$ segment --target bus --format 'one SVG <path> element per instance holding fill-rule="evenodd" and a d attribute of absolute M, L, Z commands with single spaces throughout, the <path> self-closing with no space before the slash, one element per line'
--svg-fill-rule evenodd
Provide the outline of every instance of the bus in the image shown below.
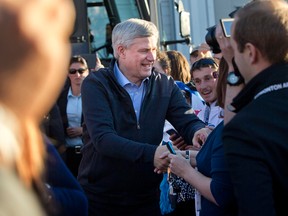
<path fill-rule="evenodd" d="M 174 49 L 172 45 L 179 43 L 186 44 L 187 46 L 191 45 L 190 30 L 190 13 L 185 10 L 181 0 L 175 1 L 140 0 L 74 0 L 76 15 L 74 30 L 70 38 L 73 55 L 81 55 L 87 59 L 90 68 L 94 68 L 96 56 L 99 57 L 102 63 L 107 66 L 113 57 L 113 50 L 111 46 L 111 36 L 112 30 L 117 23 L 132 18 L 139 18 L 151 21 L 158 27 L 160 36 L 159 41 L 159 49 L 166 50 L 170 45 L 170 49 Z M 175 22 L 174 16 L 178 17 L 179 22 Z M 165 20 L 161 18 L 165 16 Z"/>

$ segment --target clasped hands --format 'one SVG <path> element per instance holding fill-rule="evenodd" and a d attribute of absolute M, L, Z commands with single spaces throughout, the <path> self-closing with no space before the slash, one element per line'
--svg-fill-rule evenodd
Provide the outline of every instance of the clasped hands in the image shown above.
<path fill-rule="evenodd" d="M 154 165 L 155 167 L 154 172 L 159 174 L 167 172 L 167 170 L 170 164 L 171 159 L 176 157 L 179 156 L 183 158 L 185 161 L 185 152 L 179 150 L 190 150 L 188 149 L 195 150 L 200 150 L 201 147 L 205 142 L 207 138 L 211 131 L 211 128 L 203 128 L 195 132 L 192 142 L 194 146 L 188 146 L 184 141 L 182 137 L 175 139 L 174 135 L 170 136 L 171 141 L 173 142 L 173 146 L 176 151 L 177 155 L 176 156 L 171 154 L 170 153 L 167 148 L 166 145 L 162 145 L 158 147 L 157 148 L 154 157 Z M 187 163 L 189 162 L 186 159 Z"/>

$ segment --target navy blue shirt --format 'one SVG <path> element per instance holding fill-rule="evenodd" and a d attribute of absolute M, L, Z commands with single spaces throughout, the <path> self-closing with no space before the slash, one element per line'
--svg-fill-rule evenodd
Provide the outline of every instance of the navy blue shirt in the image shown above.
<path fill-rule="evenodd" d="M 198 171 L 204 175 L 208 177 L 212 178 L 210 186 L 211 191 L 215 199 L 219 206 L 218 206 L 201 195 L 201 209 L 200 216 L 213 216 L 236 215 L 235 201 L 233 191 L 232 185 L 225 156 L 221 137 L 223 128 L 223 120 L 211 133 L 208 137 L 207 140 L 199 152 L 196 158 Z"/>

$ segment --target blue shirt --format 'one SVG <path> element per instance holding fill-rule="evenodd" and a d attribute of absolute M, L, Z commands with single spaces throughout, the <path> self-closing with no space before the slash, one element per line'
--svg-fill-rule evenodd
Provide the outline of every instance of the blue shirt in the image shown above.
<path fill-rule="evenodd" d="M 144 79 L 139 87 L 135 84 L 129 81 L 123 74 L 120 70 L 117 63 L 114 66 L 114 73 L 116 78 L 119 83 L 129 94 L 133 104 L 135 113 L 137 118 L 137 120 L 139 120 L 140 112 L 141 107 L 144 96 L 146 92 L 145 83 L 145 81 L 149 79 L 148 77 Z"/>
<path fill-rule="evenodd" d="M 82 103 L 81 94 L 78 96 L 74 96 L 72 93 L 71 87 L 70 86 L 69 91 L 67 97 L 67 110 L 68 126 L 71 127 L 79 127 L 81 126 L 82 108 Z M 66 145 L 70 147 L 72 147 L 78 145 L 82 145 L 83 143 L 81 137 L 69 138 L 71 137 L 66 136 Z"/>

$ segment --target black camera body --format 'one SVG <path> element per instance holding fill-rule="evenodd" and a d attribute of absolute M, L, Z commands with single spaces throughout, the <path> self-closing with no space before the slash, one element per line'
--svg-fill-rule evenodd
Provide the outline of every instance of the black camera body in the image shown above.
<path fill-rule="evenodd" d="M 210 47 L 213 53 L 216 54 L 221 52 L 221 50 L 217 41 L 215 33 L 216 29 L 216 25 L 209 27 L 205 30 L 207 30 L 207 33 L 205 37 L 206 42 Z M 239 8 L 235 9 L 237 10 L 232 11 L 229 15 L 230 18 L 233 18 L 235 14 Z M 229 20 L 229 22 L 232 22 L 232 19 L 221 19 L 220 21 L 222 28 L 226 27 L 224 26 L 222 20 Z M 225 28 L 224 32 L 230 32 L 227 28 L 227 31 Z M 231 28 L 231 25 L 227 25 L 230 26 Z"/>
<path fill-rule="evenodd" d="M 221 53 L 221 50 L 217 41 L 215 33 L 216 27 L 216 25 L 213 26 L 206 29 L 207 31 L 207 33 L 205 37 L 206 42 L 210 47 L 212 51 L 214 54 Z"/>

